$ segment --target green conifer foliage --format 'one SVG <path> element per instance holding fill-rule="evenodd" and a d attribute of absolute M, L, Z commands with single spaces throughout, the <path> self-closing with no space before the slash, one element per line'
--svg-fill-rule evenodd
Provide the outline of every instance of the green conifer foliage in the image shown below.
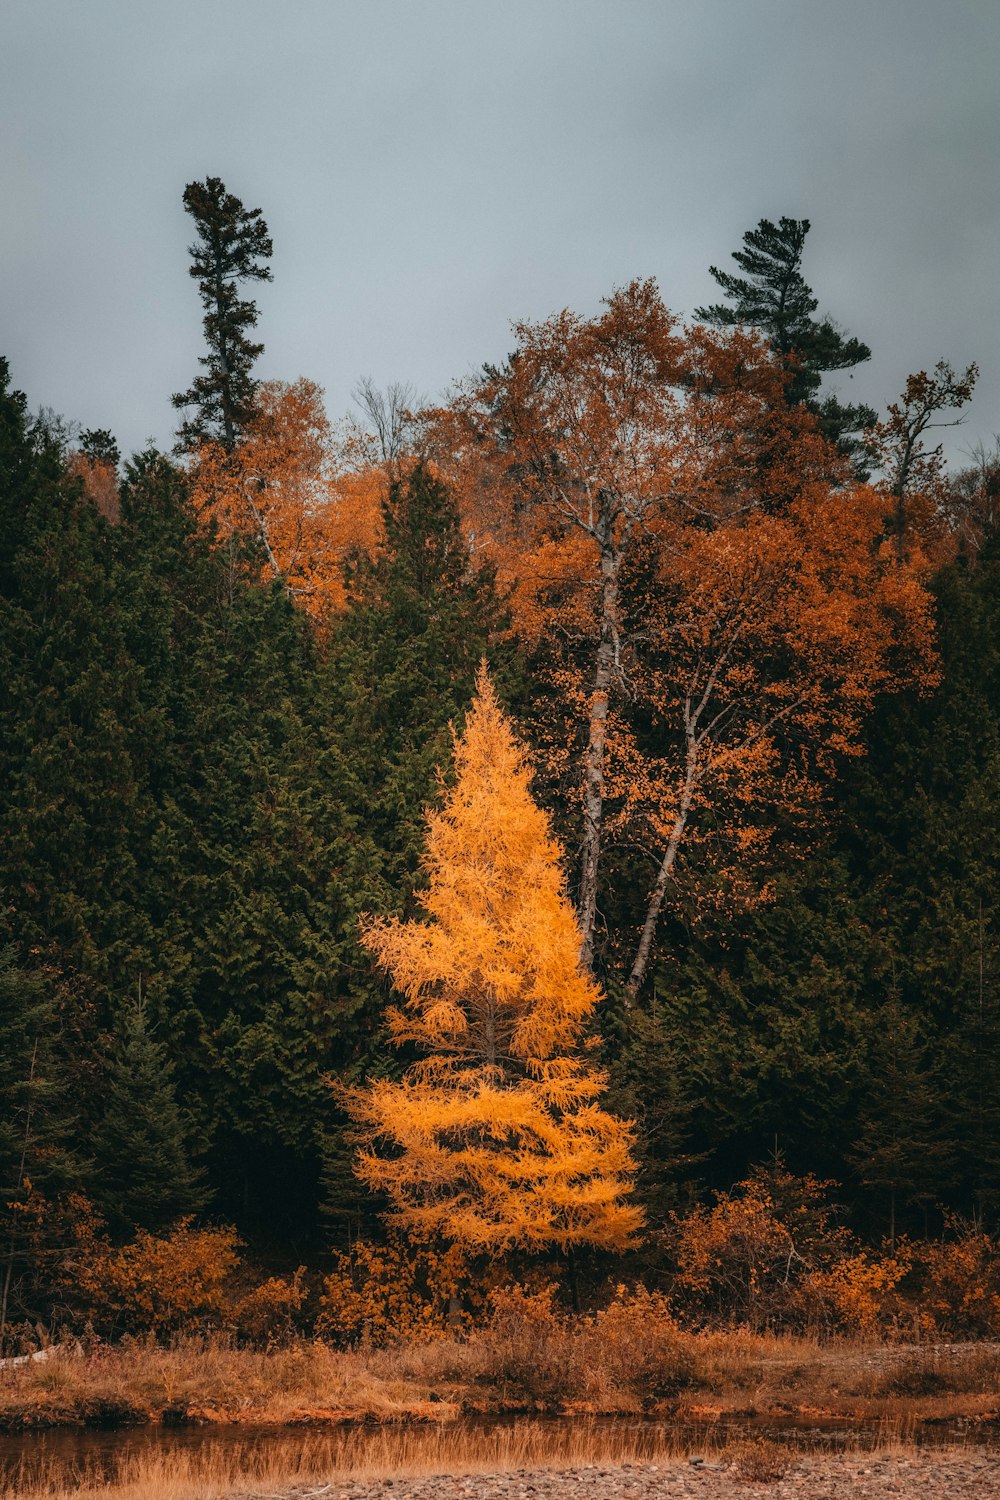
<path fill-rule="evenodd" d="M 505 622 L 491 567 L 471 560 L 454 499 L 425 465 L 419 463 L 406 478 L 393 483 L 384 506 L 384 547 L 375 558 L 356 560 L 348 576 L 349 608 L 334 633 L 328 668 L 331 714 L 340 725 L 344 756 L 355 768 L 359 812 L 382 854 L 384 877 L 399 899 L 406 901 L 419 865 L 424 835 L 422 808 L 437 769 L 451 762 L 450 724 L 460 724 L 472 696 L 477 667 L 487 655 L 502 689 L 513 683 L 513 655 L 502 639 Z"/>
<path fill-rule="evenodd" d="M 217 441 L 231 451 L 252 412 L 256 383 L 250 371 L 264 347 L 247 337 L 259 318 L 256 303 L 239 297 L 238 283 L 270 281 L 273 275 L 267 264 L 274 248 L 260 208 L 247 210 L 238 197 L 228 192 L 220 179 L 212 176 L 187 184 L 182 199 L 196 226 L 198 238 L 190 248 L 190 274 L 199 284 L 199 294 L 205 312 L 204 329 L 209 352 L 198 361 L 205 368 L 188 389 L 171 397 L 177 409 L 194 408 L 193 414 L 184 420 L 178 433 L 178 448 L 184 452 L 207 440 Z"/>
<path fill-rule="evenodd" d="M 0 1348 L 10 1313 L 25 1314 L 19 1296 L 22 1279 L 32 1280 L 36 1268 L 32 1260 L 41 1247 L 32 1243 L 22 1210 L 31 1192 L 52 1195 L 81 1185 L 80 1167 L 68 1145 L 74 1124 L 59 1047 L 59 1022 L 53 990 L 43 975 L 22 965 L 12 945 L 0 949 L 0 1200 Z"/>
<path fill-rule="evenodd" d="M 801 263 L 810 221 L 782 217 L 777 224 L 764 218 L 743 236 L 743 248 L 732 255 L 744 275 L 735 275 L 712 266 L 709 271 L 729 301 L 695 309 L 697 318 L 722 326 L 746 325 L 758 328 L 765 335 L 789 372 L 788 399 L 795 404 L 803 403 L 819 417 L 824 433 L 844 451 L 863 457 L 862 444 L 851 435 L 874 424 L 877 414 L 864 404 L 842 404 L 835 396 L 819 397 L 823 374 L 853 368 L 871 358 L 871 349 L 860 340 L 844 334 L 827 316 L 815 317 L 819 302 L 802 276 Z"/>
<path fill-rule="evenodd" d="M 42 952 L 58 965 L 71 950 L 98 980 L 112 974 L 135 940 L 132 916 L 135 868 L 130 836 L 143 819 L 142 797 L 128 743 L 137 719 L 138 666 L 126 649 L 116 603 L 106 524 L 84 497 L 78 481 L 67 479 L 58 442 L 40 425 L 29 429 L 19 397 L 5 390 L 0 393 L 0 526 L 4 539 L 0 581 L 0 665 L 5 690 L 0 697 L 0 842 L 4 850 L 0 881 L 8 929 L 23 951 Z"/>
<path fill-rule="evenodd" d="M 325 1078 L 355 1055 L 364 1031 L 363 1002 L 351 985 L 357 911 L 382 898 L 369 841 L 344 792 L 349 778 L 321 695 L 314 649 L 307 625 L 278 586 L 259 584 L 256 566 L 235 541 L 214 548 L 197 528 L 182 476 L 159 456 L 149 454 L 132 466 L 123 489 L 123 520 L 115 535 L 122 566 L 121 603 L 131 650 L 145 663 L 143 768 L 153 801 L 137 888 L 150 936 L 140 965 L 123 978 L 144 974 L 151 1016 L 176 1065 L 180 1100 L 195 1118 L 221 1211 L 257 1228 L 280 1214 L 301 1227 L 315 1209 L 318 1136 L 329 1106 Z"/>
<path fill-rule="evenodd" d="M 859 1118 L 861 1128 L 855 1147 L 860 1180 L 879 1194 L 886 1206 L 889 1239 L 895 1243 L 898 1211 L 902 1205 L 929 1205 L 940 1199 L 946 1152 L 940 1121 L 940 1087 L 928 1063 L 927 1046 L 917 1018 L 903 1007 L 898 993 L 894 988 L 874 1016 L 870 1075 Z"/>
<path fill-rule="evenodd" d="M 858 840 L 859 881 L 873 923 L 880 922 L 889 934 L 907 1007 L 919 1016 L 936 1058 L 944 1109 L 940 1128 L 950 1161 L 939 1191 L 944 1202 L 963 1213 L 983 1213 L 995 1225 L 1000 1195 L 1000 1112 L 996 1082 L 1000 1065 L 1000 705 L 1000 550 L 995 536 L 988 539 L 974 568 L 959 560 L 941 572 L 935 582 L 942 681 L 932 696 L 909 694 L 878 712 L 870 728 L 870 756 L 860 768 L 852 816 L 863 833 Z"/>
<path fill-rule="evenodd" d="M 90 1143 L 97 1164 L 95 1198 L 113 1228 L 128 1236 L 139 1229 L 160 1230 L 182 1216 L 193 1214 L 205 1203 L 206 1193 L 201 1174 L 193 1168 L 188 1143 L 189 1128 L 177 1103 L 172 1066 L 164 1046 L 150 1030 L 145 1005 L 139 998 L 122 1009 L 116 1046 L 112 1052 L 103 1085 L 104 1112 Z"/>

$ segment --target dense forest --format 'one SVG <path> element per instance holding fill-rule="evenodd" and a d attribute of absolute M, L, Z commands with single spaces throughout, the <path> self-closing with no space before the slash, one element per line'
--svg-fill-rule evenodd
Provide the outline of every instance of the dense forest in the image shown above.
<path fill-rule="evenodd" d="M 311 381 L 260 382 L 251 284 L 271 278 L 266 221 L 210 177 L 185 190 L 207 353 L 189 389 L 172 398 L 181 415 L 176 450 L 120 456 L 113 434 L 30 412 L 6 363 L 0 363 L 0 825 L 3 943 L 0 965 L 0 1324 L 44 1320 L 65 1305 L 82 1234 L 121 1248 L 189 1225 L 234 1226 L 258 1265 L 281 1276 L 381 1240 L 407 1146 L 364 1157 L 365 1126 L 383 1139 L 419 1057 L 456 1046 L 455 1016 L 400 1020 L 399 993 L 441 997 L 443 967 L 423 971 L 428 916 L 477 899 L 448 873 L 455 843 L 471 848 L 501 794 L 537 847 L 510 865 L 492 911 L 513 892 L 538 924 L 533 943 L 573 954 L 545 993 L 551 1042 L 544 1094 L 567 1139 L 585 1097 L 590 1146 L 609 1120 L 634 1121 L 614 1170 L 636 1182 L 615 1229 L 501 1234 L 497 1248 L 627 1250 L 635 1273 L 662 1274 L 665 1230 L 749 1181 L 826 1187 L 858 1245 L 1000 1227 L 1000 456 L 985 450 L 948 469 L 938 429 L 959 422 L 977 374 L 932 361 L 877 413 L 830 394 L 830 381 L 871 354 L 824 315 L 806 279 L 808 221 L 760 221 L 733 256 L 734 271 L 705 268 L 721 299 L 682 322 L 649 280 L 612 290 L 600 312 L 514 325 L 510 356 L 426 407 L 404 387 L 358 386 L 358 416 L 332 423 Z M 467 981 L 504 995 L 524 932 Z M 531 1177 L 534 1198 L 595 1178 L 581 1156 L 565 1179 Z M 478 940 L 471 919 L 449 962 L 457 974 Z M 439 1193 L 423 1230 L 449 1241 Z M 494 1036 L 487 1065 L 500 1096 L 507 1076 Z M 496 755 L 481 761 L 484 713 Z"/>

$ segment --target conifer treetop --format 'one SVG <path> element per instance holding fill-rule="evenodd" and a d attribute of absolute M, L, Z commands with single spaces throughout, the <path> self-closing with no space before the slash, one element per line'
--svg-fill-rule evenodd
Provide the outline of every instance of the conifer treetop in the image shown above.
<path fill-rule="evenodd" d="M 272 241 L 260 208 L 247 210 L 240 199 L 228 191 L 221 179 L 210 176 L 185 186 L 182 203 L 196 225 L 199 237 L 189 248 L 189 273 L 199 284 L 199 294 L 205 313 L 203 326 L 209 353 L 198 360 L 203 369 L 187 391 L 176 393 L 171 400 L 176 409 L 193 408 L 193 414 L 183 421 L 178 434 L 178 451 L 193 451 L 206 441 L 219 442 L 230 453 L 253 413 L 256 384 L 251 369 L 264 347 L 247 337 L 259 318 L 255 302 L 239 298 L 238 282 L 273 280 L 268 262 L 273 252 Z"/>
<path fill-rule="evenodd" d="M 409 1003 L 389 1014 L 394 1040 L 414 1042 L 453 1061 L 522 1066 L 540 1076 L 554 1056 L 571 1045 L 599 999 L 598 985 L 579 965 L 580 934 L 561 871 L 562 852 L 550 831 L 548 819 L 529 793 L 531 769 L 483 666 L 477 675 L 476 698 L 462 735 L 455 738 L 455 781 L 442 810 L 429 813 L 425 867 L 429 887 L 421 900 L 430 922 L 369 921 L 364 937 Z"/>

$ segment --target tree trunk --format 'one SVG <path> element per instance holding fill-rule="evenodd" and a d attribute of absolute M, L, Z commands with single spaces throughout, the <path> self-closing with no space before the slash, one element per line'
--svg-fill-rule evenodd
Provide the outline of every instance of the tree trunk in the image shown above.
<path fill-rule="evenodd" d="M 619 560 L 609 547 L 602 551 L 601 635 L 597 651 L 590 705 L 589 734 L 584 760 L 584 809 L 581 871 L 578 914 L 582 934 L 581 961 L 586 968 L 592 967 L 602 826 L 607 728 L 611 685 L 616 666 L 617 614 Z"/>
<path fill-rule="evenodd" d="M 667 887 L 672 877 L 678 849 L 689 817 L 696 777 L 696 755 L 689 747 L 686 776 L 678 809 L 666 848 L 648 904 L 644 924 L 626 990 L 629 1003 L 634 1003 L 646 975 L 658 921 Z"/>

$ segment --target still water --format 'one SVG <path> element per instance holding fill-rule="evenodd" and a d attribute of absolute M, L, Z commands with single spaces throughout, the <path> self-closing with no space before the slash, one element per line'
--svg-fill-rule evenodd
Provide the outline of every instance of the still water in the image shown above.
<path fill-rule="evenodd" d="M 112 1483 L 143 1462 L 180 1462 L 185 1469 L 237 1473 L 264 1469 L 337 1475 L 406 1472 L 458 1472 L 467 1467 L 527 1468 L 535 1464 L 645 1462 L 697 1451 L 708 1455 L 749 1437 L 765 1437 L 808 1451 L 863 1449 L 901 1442 L 1000 1448 L 1000 1427 L 990 1423 L 949 1422 L 936 1424 L 731 1418 L 702 1422 L 620 1418 L 462 1420 L 442 1426 L 347 1426 L 319 1430 L 242 1424 L 171 1427 L 155 1424 L 123 1430 L 58 1429 L 32 1434 L 0 1435 L 0 1482 L 18 1489 L 44 1479 L 48 1484 Z"/>

